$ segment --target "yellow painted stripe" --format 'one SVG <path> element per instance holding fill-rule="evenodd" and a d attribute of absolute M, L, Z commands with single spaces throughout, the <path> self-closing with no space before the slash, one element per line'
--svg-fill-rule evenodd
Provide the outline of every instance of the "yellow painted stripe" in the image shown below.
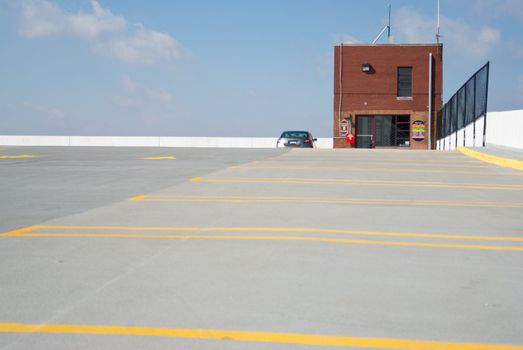
<path fill-rule="evenodd" d="M 262 164 L 267 164 L 267 163 L 288 165 L 291 164 L 331 164 L 340 166 L 344 166 L 360 164 L 379 165 L 385 165 L 406 166 L 410 165 L 415 166 L 435 166 L 442 167 L 475 168 L 489 168 L 490 166 L 475 160 L 446 161 L 398 160 L 391 161 L 390 157 L 388 159 L 344 158 L 337 159 L 333 158 L 331 159 L 267 159 L 259 163 Z"/>
<path fill-rule="evenodd" d="M 426 200 L 404 199 L 357 198 L 343 197 L 282 197 L 260 196 L 201 196 L 179 195 L 141 195 L 130 198 L 128 199 L 132 201 L 159 202 L 184 202 L 239 203 L 284 203 L 315 204 L 319 203 L 326 204 L 374 205 L 395 205 L 418 206 L 439 206 L 462 207 L 478 207 L 501 208 L 523 208 L 523 203 L 513 202 L 494 202 L 448 201 Z"/>
<path fill-rule="evenodd" d="M 519 160 L 512 159 L 500 157 L 475 151 L 464 147 L 458 147 L 458 151 L 466 155 L 479 160 L 489 163 L 504 167 L 507 167 L 519 170 L 523 170 L 523 161 Z"/>
<path fill-rule="evenodd" d="M 300 161 L 304 160 L 321 161 L 328 160 L 332 161 L 341 160 L 389 161 L 400 162 L 436 163 L 439 162 L 460 162 L 465 161 L 471 163 L 477 162 L 472 159 L 468 159 L 457 152 L 448 152 L 440 156 L 429 155 L 425 154 L 421 156 L 405 157 L 398 157 L 389 155 L 355 154 L 345 154 L 343 155 L 339 154 L 330 156 L 326 155 L 316 156 L 308 154 L 301 155 L 286 154 L 275 157 L 270 157 L 265 159 L 284 161 Z"/>
<path fill-rule="evenodd" d="M 208 329 L 162 328 L 97 325 L 51 324 L 39 324 L 0 323 L 0 332 L 19 333 L 76 334 L 115 335 L 161 337 L 193 339 L 201 339 L 223 341 L 233 341 L 307 345 L 312 346 L 334 346 L 362 348 L 416 350 L 523 350 L 523 345 L 466 343 L 422 340 L 383 338 L 355 337 L 328 335 L 247 331 Z"/>
<path fill-rule="evenodd" d="M 19 236 L 31 231 L 33 231 L 45 227 L 43 226 L 29 226 L 23 228 L 14 230 L 0 234 L 0 236 Z"/>
<path fill-rule="evenodd" d="M 293 178 L 251 178 L 229 177 L 197 177 L 190 179 L 194 182 L 209 183 L 265 183 L 288 184 L 334 185 L 370 186 L 403 187 L 420 187 L 443 188 L 494 190 L 502 190 L 519 191 L 523 190 L 523 185 L 486 183 L 475 183 L 435 182 L 407 181 L 377 180 L 338 179 Z"/>
<path fill-rule="evenodd" d="M 437 248 L 460 249 L 484 250 L 497 251 L 523 251 L 523 247 L 511 246 L 495 246 L 468 244 L 423 243 L 417 242 L 387 241 L 370 240 L 335 238 L 317 237 L 289 236 L 251 236 L 229 235 L 162 235 L 134 234 L 96 233 L 26 233 L 20 237 L 81 237 L 104 238 L 120 238 L 143 239 L 174 239 L 219 240 L 236 240 L 291 241 L 302 241 L 319 242 L 341 244 L 369 245 L 392 246 L 418 247 Z"/>
<path fill-rule="evenodd" d="M 362 171 L 367 172 L 378 171 L 384 173 L 418 173 L 441 174 L 460 174 L 479 175 L 502 176 L 523 176 L 523 173 L 519 172 L 511 172 L 509 173 L 505 172 L 487 171 L 489 172 L 481 171 L 451 170 L 433 169 L 416 169 L 384 168 L 360 167 L 360 168 L 352 166 L 306 166 L 270 166 L 258 165 L 256 166 L 237 166 L 229 167 L 230 170 L 258 170 L 262 169 L 277 170 L 314 170 L 318 171 L 333 170 L 350 172 L 355 171 Z"/>
<path fill-rule="evenodd" d="M 153 156 L 151 157 L 145 157 L 140 159 L 147 160 L 173 160 L 177 158 L 174 156 Z"/>
<path fill-rule="evenodd" d="M 34 158 L 37 156 L 31 155 L 27 155 L 23 154 L 25 155 L 0 155 L 0 159 L 23 159 Z"/>
<path fill-rule="evenodd" d="M 504 241 L 523 242 L 523 237 L 499 236 L 485 236 L 454 234 L 411 233 L 407 232 L 381 231 L 350 230 L 336 229 L 308 228 L 272 227 L 153 227 L 131 226 L 105 226 L 51 225 L 41 226 L 32 226 L 19 230 L 8 232 L 4 234 L 13 236 L 25 234 L 31 231 L 51 229 L 70 230 L 100 230 L 123 231 L 139 231 L 162 232 L 276 232 L 299 233 L 321 233 L 351 235 L 386 236 L 387 237 L 406 237 L 427 238 L 446 239 L 469 240 L 498 241 Z"/>

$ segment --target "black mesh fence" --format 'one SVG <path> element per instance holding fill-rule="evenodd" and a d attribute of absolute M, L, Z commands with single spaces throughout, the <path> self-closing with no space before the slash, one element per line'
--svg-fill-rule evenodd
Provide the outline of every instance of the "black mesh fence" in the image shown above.
<path fill-rule="evenodd" d="M 486 117 L 488 93 L 489 61 L 484 66 L 477 71 L 448 101 L 437 114 L 437 139 L 440 140 L 469 125 L 484 116 Z M 482 138 L 484 147 L 485 143 L 486 122 L 485 117 Z M 473 135 L 474 139 L 481 135 Z M 457 133 L 456 135 L 456 145 L 457 143 Z"/>

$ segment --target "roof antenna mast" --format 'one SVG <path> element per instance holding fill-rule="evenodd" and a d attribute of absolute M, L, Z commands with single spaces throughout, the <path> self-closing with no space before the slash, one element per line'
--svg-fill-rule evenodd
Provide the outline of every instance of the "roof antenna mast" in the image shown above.
<path fill-rule="evenodd" d="M 390 43 L 391 35 L 391 4 L 389 4 L 388 19 L 388 38 L 388 43 Z"/>
<path fill-rule="evenodd" d="M 386 30 L 388 31 L 388 41 L 390 44 L 391 34 L 390 36 L 391 31 L 391 27 L 390 23 L 391 19 L 391 6 L 389 3 L 388 20 L 388 25 L 385 26 L 371 44 L 375 44 Z"/>
<path fill-rule="evenodd" d="M 440 2 L 441 1 L 437 0 L 437 27 L 436 38 L 438 45 L 440 41 L 440 6 Z"/>

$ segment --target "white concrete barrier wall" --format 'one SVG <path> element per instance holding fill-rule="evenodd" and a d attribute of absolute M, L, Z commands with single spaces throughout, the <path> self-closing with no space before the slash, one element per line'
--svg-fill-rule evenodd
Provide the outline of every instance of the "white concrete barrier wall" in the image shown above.
<path fill-rule="evenodd" d="M 523 149 L 523 110 L 512 110 L 514 111 L 494 112 L 489 112 L 487 119 L 486 143 L 494 145 L 514 148 L 519 149 Z"/>
<path fill-rule="evenodd" d="M 464 140 L 464 134 L 465 128 L 461 128 L 457 133 L 457 146 L 463 146 Z"/>
<path fill-rule="evenodd" d="M 32 136 L 18 135 L 8 135 L 4 136 L 0 135 L 0 145 L 13 146 L 68 146 L 70 137 L 68 136 Z"/>
<path fill-rule="evenodd" d="M 519 149 L 523 149 L 523 110 L 513 110 L 515 111 L 495 112 L 488 112 L 487 117 L 486 140 L 486 144 L 494 145 Z M 458 141 L 457 146 L 463 146 L 463 140 L 465 140 L 465 146 L 470 147 L 483 147 L 484 116 L 457 132 Z M 443 149 L 450 150 L 455 149 L 456 145 L 456 133 L 453 134 L 438 142 L 438 149 Z"/>
<path fill-rule="evenodd" d="M 69 146 L 108 146 L 131 147 L 158 147 L 159 143 L 158 137 L 113 137 L 91 136 L 71 136 Z"/>
<path fill-rule="evenodd" d="M 456 147 L 456 131 L 449 136 L 449 150 L 454 150 Z"/>
<path fill-rule="evenodd" d="M 475 142 L 473 143 L 473 147 L 482 147 L 483 145 L 483 139 L 484 121 L 484 117 L 483 117 L 476 119 L 475 126 Z M 489 112 L 487 119 L 488 121 L 490 118 L 490 114 Z"/>
<path fill-rule="evenodd" d="M 474 124 L 472 123 L 465 127 L 465 145 L 472 145 L 473 143 L 474 137 Z"/>
<path fill-rule="evenodd" d="M 19 135 L 0 135 L 0 145 L 11 146 L 94 146 L 127 147 L 197 147 L 220 148 L 275 148 L 277 139 L 272 137 L 265 138 L 259 137 L 173 137 L 133 137 L 85 136 L 49 136 Z M 333 148 L 333 143 L 332 138 L 319 138 L 316 143 L 316 148 Z"/>
<path fill-rule="evenodd" d="M 332 149 L 333 147 L 333 139 L 331 138 L 318 138 L 316 144 L 316 148 L 325 149 Z"/>

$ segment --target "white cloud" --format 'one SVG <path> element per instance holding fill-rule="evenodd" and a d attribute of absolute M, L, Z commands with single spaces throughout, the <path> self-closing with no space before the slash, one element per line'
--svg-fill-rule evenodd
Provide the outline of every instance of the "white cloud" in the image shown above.
<path fill-rule="evenodd" d="M 22 11 L 19 28 L 20 35 L 30 38 L 42 37 L 62 33 L 66 30 L 66 17 L 58 6 L 45 0 L 35 0 L 22 3 Z"/>
<path fill-rule="evenodd" d="M 62 109 L 54 107 L 48 110 L 50 118 L 54 120 L 58 120 L 60 121 L 64 120 L 65 116 L 65 112 Z"/>
<path fill-rule="evenodd" d="M 523 1 L 519 0 L 475 0 L 472 5 L 475 12 L 484 16 L 494 17 L 498 17 L 504 15 L 510 15 L 523 20 Z M 466 4 L 470 5 L 469 3 Z"/>
<path fill-rule="evenodd" d="M 22 103 L 23 107 L 24 107 L 36 114 L 40 115 L 47 119 L 47 120 L 61 126 L 65 125 L 64 124 L 66 119 L 66 115 L 63 109 L 56 107 L 52 107 L 40 105 L 35 104 L 31 102 L 26 101 Z"/>
<path fill-rule="evenodd" d="M 138 83 L 132 80 L 127 76 L 123 76 L 121 80 L 121 83 L 123 88 L 125 92 L 132 93 L 137 91 L 138 89 L 139 91 L 140 86 Z"/>
<path fill-rule="evenodd" d="M 189 56 L 189 52 L 169 34 L 150 29 L 139 23 L 130 25 L 123 16 L 115 15 L 108 9 L 103 8 L 96 0 L 91 0 L 91 11 L 87 13 L 79 12 L 75 14 L 64 11 L 57 5 L 47 0 L 25 0 L 22 4 L 22 8 L 19 29 L 20 35 L 29 38 L 35 38 L 56 35 L 72 36 L 88 42 L 94 50 L 121 61 L 138 64 L 150 64 L 160 61 L 171 61 Z"/>
<path fill-rule="evenodd" d="M 171 60 L 183 58 L 188 56 L 187 50 L 181 46 L 174 38 L 167 34 L 145 28 L 144 26 L 139 24 L 135 26 L 135 32 L 126 36 L 121 36 L 107 41 L 101 42 L 96 45 L 96 49 L 120 60 L 130 63 L 134 63 L 151 64 L 158 60 Z"/>
<path fill-rule="evenodd" d="M 483 58 L 500 42 L 501 36 L 500 31 L 487 25 L 480 28 L 474 28 L 462 21 L 441 16 L 441 29 L 442 41 L 445 45 L 447 50 L 462 57 L 472 57 Z M 395 14 L 392 28 L 399 42 L 416 43 L 431 42 L 435 42 L 436 24 L 436 20 L 423 15 L 411 8 L 407 7 L 401 7 Z"/>
<path fill-rule="evenodd" d="M 354 36 L 346 34 L 336 33 L 331 35 L 332 42 L 334 45 L 342 43 L 347 44 L 354 44 L 362 42 L 357 38 Z"/>
<path fill-rule="evenodd" d="M 122 76 L 121 83 L 124 94 L 116 97 L 115 101 L 118 105 L 126 107 L 146 107 L 150 105 L 160 105 L 168 107 L 171 105 L 173 98 L 169 91 L 153 89 L 137 82 L 126 76 Z"/>
<path fill-rule="evenodd" d="M 114 103 L 119 106 L 128 110 L 129 115 L 138 117 L 146 125 L 160 125 L 167 120 L 174 117 L 176 109 L 174 105 L 173 96 L 168 92 L 164 90 L 151 88 L 134 80 L 127 76 L 123 76 L 121 80 L 122 94 L 114 97 Z"/>
<path fill-rule="evenodd" d="M 91 3 L 93 13 L 79 13 L 75 15 L 66 15 L 67 20 L 72 31 L 74 33 L 78 36 L 88 38 L 95 38 L 104 33 L 119 32 L 125 30 L 127 26 L 126 20 L 121 16 L 115 16 L 107 9 L 102 8 L 98 1 L 92 0 Z"/>

